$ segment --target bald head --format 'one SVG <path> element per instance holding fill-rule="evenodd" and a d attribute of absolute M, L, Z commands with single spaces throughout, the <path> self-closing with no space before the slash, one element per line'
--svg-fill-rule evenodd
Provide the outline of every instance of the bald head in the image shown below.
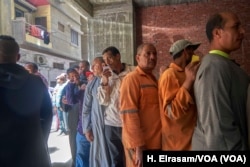
<path fill-rule="evenodd" d="M 217 28 L 218 29 L 223 29 L 226 23 L 229 19 L 234 18 L 235 20 L 239 20 L 237 15 L 235 13 L 231 12 L 219 12 L 221 13 L 217 13 L 211 16 L 208 20 L 206 26 L 206 33 L 207 37 L 210 42 L 214 39 L 213 32 L 213 30 Z"/>
<path fill-rule="evenodd" d="M 238 49 L 241 47 L 242 41 L 244 38 L 245 31 L 242 26 L 239 18 L 235 13 L 231 12 L 221 12 L 211 16 L 207 23 L 206 28 L 206 32 L 208 39 L 210 43 L 210 49 L 213 50 L 220 50 L 224 52 L 229 54 L 233 51 Z"/>
<path fill-rule="evenodd" d="M 16 63 L 16 62 L 19 58 L 19 47 L 17 43 L 13 37 L 4 35 L 0 35 L 0 63 Z"/>
<path fill-rule="evenodd" d="M 96 57 L 93 61 L 92 66 L 92 70 L 95 76 L 101 76 L 103 70 L 103 66 L 105 66 L 105 63 L 102 57 Z"/>

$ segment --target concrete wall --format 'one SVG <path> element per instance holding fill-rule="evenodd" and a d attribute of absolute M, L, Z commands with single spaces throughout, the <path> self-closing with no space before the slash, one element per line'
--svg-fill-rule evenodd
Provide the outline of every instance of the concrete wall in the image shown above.
<path fill-rule="evenodd" d="M 206 37 L 205 32 L 205 26 L 208 18 L 210 14 L 217 12 L 230 10 L 238 14 L 241 20 L 246 32 L 245 40 L 243 42 L 241 49 L 233 53 L 232 52 L 232 57 L 246 70 L 249 75 L 250 73 L 250 26 L 249 22 L 250 18 L 250 7 L 249 0 L 210 0 L 206 2 L 194 3 L 189 3 L 177 5 L 165 6 L 142 8 L 136 9 L 136 46 L 143 42 L 150 42 L 154 43 L 157 48 L 158 54 L 158 64 L 156 70 L 158 73 L 160 65 L 167 65 L 171 62 L 171 58 L 169 54 L 169 49 L 172 43 L 177 40 L 182 38 L 186 38 L 192 41 L 197 41 L 202 42 L 201 46 L 197 49 L 197 54 L 201 56 L 205 55 L 209 50 L 209 44 Z"/>
<path fill-rule="evenodd" d="M 88 25 L 89 29 L 88 33 L 89 39 L 89 55 L 90 63 L 96 56 L 102 56 L 102 52 L 105 48 L 109 46 L 113 46 L 117 47 L 120 51 L 122 59 L 122 61 L 130 64 L 134 64 L 134 58 L 133 60 L 134 52 L 134 40 L 133 35 L 134 31 L 133 18 L 133 8 L 132 3 L 119 3 L 121 4 L 101 5 L 94 8 L 94 17 L 89 19 Z"/>

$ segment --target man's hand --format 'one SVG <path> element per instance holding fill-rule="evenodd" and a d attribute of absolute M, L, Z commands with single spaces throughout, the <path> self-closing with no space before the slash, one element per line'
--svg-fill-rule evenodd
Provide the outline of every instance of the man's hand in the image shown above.
<path fill-rule="evenodd" d="M 142 151 L 142 147 L 136 147 L 135 152 L 136 156 L 135 154 L 135 165 L 138 167 L 142 167 L 143 163 L 142 165 L 143 160 Z"/>
<path fill-rule="evenodd" d="M 85 133 L 86 139 L 90 142 L 91 142 L 95 139 L 94 138 L 92 131 L 91 130 Z"/>
<path fill-rule="evenodd" d="M 86 84 L 82 84 L 80 87 L 81 90 L 85 90 L 86 88 Z"/>
<path fill-rule="evenodd" d="M 190 91 L 192 87 L 196 77 L 196 74 L 200 65 L 200 62 L 198 61 L 194 61 L 196 62 L 192 62 L 188 64 L 185 68 L 185 72 L 186 78 L 182 86 L 186 88 L 189 92 Z"/>
<path fill-rule="evenodd" d="M 62 103 L 64 104 L 68 104 L 67 100 L 65 96 L 63 96 L 62 99 Z"/>
<path fill-rule="evenodd" d="M 107 86 L 109 81 L 108 79 L 111 75 L 111 73 L 110 69 L 105 69 L 102 74 L 102 85 Z"/>

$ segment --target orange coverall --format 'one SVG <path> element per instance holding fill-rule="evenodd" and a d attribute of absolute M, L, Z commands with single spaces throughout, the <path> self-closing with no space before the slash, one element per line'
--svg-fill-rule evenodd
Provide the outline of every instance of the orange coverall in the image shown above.
<path fill-rule="evenodd" d="M 133 167 L 135 155 L 133 150 L 137 147 L 141 146 L 148 150 L 161 150 L 161 125 L 159 108 L 158 93 L 158 88 L 157 81 L 153 75 L 151 76 L 145 73 L 137 66 L 134 71 L 130 73 L 123 79 L 120 90 L 120 108 L 121 116 L 123 124 L 122 134 L 123 144 L 125 149 L 126 161 L 126 167 Z"/>
<path fill-rule="evenodd" d="M 169 68 L 164 71 L 159 80 L 159 96 L 160 110 L 162 126 L 162 150 L 191 150 L 191 142 L 192 136 L 196 122 L 197 116 L 196 106 L 194 102 L 194 98 L 190 94 L 182 85 L 185 80 L 185 71 L 174 63 L 171 63 Z"/>

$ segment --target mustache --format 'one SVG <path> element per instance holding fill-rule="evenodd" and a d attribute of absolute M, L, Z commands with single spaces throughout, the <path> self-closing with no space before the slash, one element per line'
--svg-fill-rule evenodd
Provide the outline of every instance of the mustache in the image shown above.
<path fill-rule="evenodd" d="M 150 60 L 147 62 L 152 63 L 156 63 L 156 60 Z"/>

